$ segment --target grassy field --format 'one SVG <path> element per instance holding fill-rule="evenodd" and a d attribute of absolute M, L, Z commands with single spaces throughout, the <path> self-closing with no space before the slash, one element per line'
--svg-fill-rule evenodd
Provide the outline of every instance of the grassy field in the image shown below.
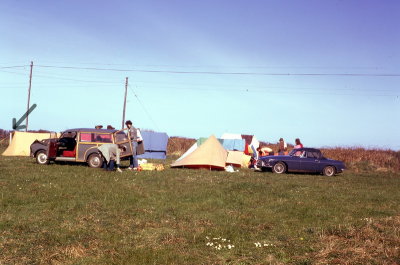
<path fill-rule="evenodd" d="M 31 158 L 0 157 L 0 264 L 400 264 L 400 174 L 391 172 L 358 172 L 350 171 L 332 178 L 317 175 L 291 174 L 281 176 L 270 173 L 262 173 L 244 170 L 234 173 L 201 170 L 171 169 L 167 167 L 164 171 L 153 171 L 110 173 L 80 165 L 53 164 L 46 166 L 37 165 Z M 163 162 L 169 165 L 171 159 Z"/>

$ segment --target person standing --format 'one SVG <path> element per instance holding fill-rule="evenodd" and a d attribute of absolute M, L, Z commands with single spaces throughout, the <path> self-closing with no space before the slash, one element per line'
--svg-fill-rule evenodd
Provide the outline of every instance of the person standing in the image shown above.
<path fill-rule="evenodd" d="M 131 121 L 127 120 L 125 124 L 127 126 L 132 143 L 132 155 L 130 158 L 130 165 L 128 169 L 129 170 L 137 170 L 138 168 L 138 162 L 137 155 L 139 155 L 144 154 L 144 150 L 143 139 L 139 129 L 134 127 Z"/>
<path fill-rule="evenodd" d="M 108 171 L 113 171 L 114 169 L 115 159 L 116 161 L 116 170 L 119 172 L 123 172 L 120 168 L 120 156 L 121 152 L 125 151 L 126 149 L 124 146 L 115 144 L 107 143 L 109 144 L 104 144 L 98 147 L 98 149 L 102 155 L 104 159 L 104 161 L 103 168 Z"/>
<path fill-rule="evenodd" d="M 278 144 L 278 154 L 281 155 L 285 155 L 285 153 L 287 150 L 287 144 L 282 137 L 281 139 L 280 137 Z"/>

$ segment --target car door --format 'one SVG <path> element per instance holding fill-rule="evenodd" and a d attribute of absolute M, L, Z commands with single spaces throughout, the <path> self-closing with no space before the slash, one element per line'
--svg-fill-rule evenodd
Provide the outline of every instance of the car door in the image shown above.
<path fill-rule="evenodd" d="M 296 151 L 298 152 L 295 152 L 289 156 L 285 159 L 285 163 L 287 164 L 288 170 L 289 171 L 302 171 L 301 166 L 302 155 L 304 151 L 300 150 Z"/>
<path fill-rule="evenodd" d="M 114 137 L 114 142 L 115 144 L 119 144 L 125 146 L 126 150 L 127 151 L 121 152 L 120 158 L 121 157 L 131 156 L 133 154 L 132 150 L 132 143 L 129 134 L 128 129 L 122 129 L 124 130 L 115 131 L 117 132 L 113 133 Z"/>
<path fill-rule="evenodd" d="M 87 159 L 90 154 L 93 150 L 97 150 L 98 145 L 95 140 L 96 134 L 96 133 L 88 131 L 86 132 L 84 131 L 80 131 L 78 135 L 77 150 L 76 154 L 77 158 L 77 161 L 82 162 L 86 162 Z"/>
<path fill-rule="evenodd" d="M 58 138 L 54 139 L 50 139 L 48 143 L 47 150 L 47 158 L 50 160 L 54 160 L 57 156 L 58 147 L 57 142 L 58 142 Z"/>
<path fill-rule="evenodd" d="M 316 172 L 316 167 L 319 162 L 318 156 L 313 152 L 311 151 L 306 151 L 302 158 L 301 163 L 301 165 L 302 171 L 307 172 L 313 173 Z"/>
<path fill-rule="evenodd" d="M 294 156 L 289 156 L 285 161 L 287 165 L 288 171 L 301 171 L 301 159 L 302 161 L 301 155 L 292 155 Z"/>

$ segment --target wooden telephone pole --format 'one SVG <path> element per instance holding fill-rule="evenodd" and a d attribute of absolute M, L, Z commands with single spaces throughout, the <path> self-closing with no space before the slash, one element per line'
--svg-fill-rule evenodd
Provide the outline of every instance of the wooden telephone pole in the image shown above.
<path fill-rule="evenodd" d="M 124 128 L 125 118 L 126 102 L 127 95 L 128 81 L 128 77 L 126 77 L 125 88 L 125 94 L 124 98 L 123 113 L 122 122 L 122 126 L 121 130 L 122 129 Z"/>
<path fill-rule="evenodd" d="M 29 117 L 30 100 L 31 87 L 32 81 L 32 75 L 33 65 L 33 61 L 31 61 L 30 70 L 30 76 L 29 83 L 28 94 L 27 111 L 26 122 L 26 126 L 25 131 L 28 131 Z"/>

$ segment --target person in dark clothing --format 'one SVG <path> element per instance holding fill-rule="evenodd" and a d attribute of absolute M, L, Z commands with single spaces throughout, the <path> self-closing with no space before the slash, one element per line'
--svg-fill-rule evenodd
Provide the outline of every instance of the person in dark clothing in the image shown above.
<path fill-rule="evenodd" d="M 284 155 L 287 150 L 287 145 L 283 138 L 280 138 L 278 144 L 278 154 L 280 155 Z"/>
<path fill-rule="evenodd" d="M 137 155 L 140 155 L 144 153 L 143 140 L 142 136 L 139 129 L 134 127 L 131 121 L 129 120 L 125 123 L 127 127 L 129 132 L 130 138 L 132 141 L 132 154 L 133 154 L 130 158 L 130 165 L 128 169 L 129 170 L 137 170 L 138 168 L 138 162 Z"/>

